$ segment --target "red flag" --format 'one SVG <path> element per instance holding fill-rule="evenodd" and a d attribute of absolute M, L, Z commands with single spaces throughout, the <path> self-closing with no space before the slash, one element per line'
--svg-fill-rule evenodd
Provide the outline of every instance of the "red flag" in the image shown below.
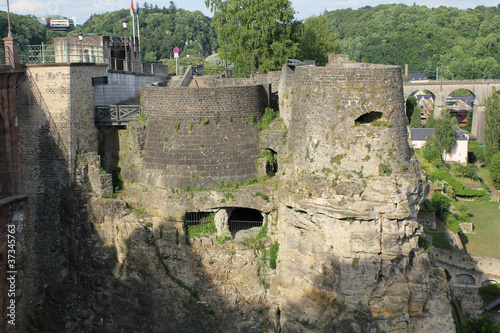
<path fill-rule="evenodd" d="M 134 13 L 133 0 L 131 0 L 131 4 L 130 15 L 132 18 L 134 15 Z"/>

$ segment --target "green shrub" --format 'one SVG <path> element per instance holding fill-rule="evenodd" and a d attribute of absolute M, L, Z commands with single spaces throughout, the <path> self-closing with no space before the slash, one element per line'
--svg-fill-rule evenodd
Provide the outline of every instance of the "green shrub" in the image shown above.
<path fill-rule="evenodd" d="M 392 173 L 392 169 L 389 163 L 387 161 L 387 165 L 386 163 L 380 163 L 378 167 L 379 173 L 379 175 L 390 175 Z"/>
<path fill-rule="evenodd" d="M 441 215 L 441 213 L 449 211 L 451 207 L 452 203 L 452 199 L 449 197 L 445 195 L 439 193 L 435 193 L 433 196 L 431 201 L 435 211 L 438 211 Z"/>
<path fill-rule="evenodd" d="M 279 251 L 279 245 L 278 241 L 275 241 L 275 242 L 271 244 L 269 252 L 269 267 L 272 269 L 276 269 L 277 260 L 277 256 Z"/>
<path fill-rule="evenodd" d="M 500 298 L 500 284 L 496 283 L 497 284 L 493 284 L 482 287 L 479 288 L 479 293 L 484 303 L 486 304 L 490 303 L 499 298 Z"/>
<path fill-rule="evenodd" d="M 191 238 L 197 237 L 206 236 L 216 233 L 217 231 L 215 224 L 215 222 L 211 221 L 209 222 L 201 222 L 198 224 L 192 225 L 188 225 L 186 229 L 186 235 Z"/>
<path fill-rule="evenodd" d="M 424 236 L 419 236 L 418 241 L 418 245 L 421 249 L 424 252 L 428 252 L 430 248 L 430 244 L 426 237 L 422 237 Z"/>
<path fill-rule="evenodd" d="M 277 167 L 277 154 L 273 154 L 271 151 L 266 149 L 260 153 L 259 158 L 266 158 L 269 164 L 273 169 Z"/>
<path fill-rule="evenodd" d="M 256 239 L 259 240 L 267 237 L 268 227 L 268 219 L 266 215 L 265 221 L 261 228 L 260 229 L 258 234 L 257 235 Z"/>
<path fill-rule="evenodd" d="M 461 231 L 460 224 L 459 226 L 460 221 L 458 221 L 456 217 L 451 213 L 447 212 L 443 212 L 441 216 L 446 223 L 447 227 L 453 232 L 457 234 Z"/>
<path fill-rule="evenodd" d="M 270 200 L 269 195 L 259 192 L 256 192 L 254 196 L 257 197 L 257 196 L 261 197 L 264 201 L 269 202 L 270 202 Z"/>
<path fill-rule="evenodd" d="M 262 117 L 261 122 L 258 126 L 258 131 L 264 130 L 268 129 L 269 125 L 273 120 L 279 116 L 279 111 L 273 109 L 268 107 L 269 108 L 266 108 Z"/>
<path fill-rule="evenodd" d="M 427 198 L 426 197 L 420 206 L 420 211 L 425 212 L 433 212 L 436 210 L 434 206 L 433 206 L 431 201 Z"/>
<path fill-rule="evenodd" d="M 481 317 L 477 319 L 473 318 L 468 319 L 466 323 L 463 326 L 461 332 L 464 333 L 500 333 L 500 327 L 496 324 L 494 320 L 489 317 L 485 316 L 481 316 Z"/>
<path fill-rule="evenodd" d="M 438 170 L 429 174 L 429 180 L 434 182 L 437 180 L 445 181 L 452 187 L 455 195 L 463 197 L 473 197 L 477 196 L 478 197 L 482 196 L 486 193 L 481 190 L 477 190 L 466 187 L 452 176 L 447 170 Z"/>

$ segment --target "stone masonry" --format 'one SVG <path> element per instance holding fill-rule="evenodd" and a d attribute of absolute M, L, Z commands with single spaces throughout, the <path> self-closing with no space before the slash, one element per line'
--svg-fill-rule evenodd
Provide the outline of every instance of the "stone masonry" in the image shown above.
<path fill-rule="evenodd" d="M 267 93 L 261 84 L 252 86 L 205 88 L 171 88 L 143 86 L 141 92 L 141 106 L 148 123 L 146 130 L 147 134 L 143 149 L 139 147 L 134 152 L 144 155 L 143 170 L 139 170 L 141 166 L 122 171 L 126 176 L 142 183 L 154 186 L 179 188 L 212 186 L 222 183 L 241 181 L 243 182 L 256 176 L 256 161 L 259 151 L 257 132 L 257 125 L 267 104 Z"/>

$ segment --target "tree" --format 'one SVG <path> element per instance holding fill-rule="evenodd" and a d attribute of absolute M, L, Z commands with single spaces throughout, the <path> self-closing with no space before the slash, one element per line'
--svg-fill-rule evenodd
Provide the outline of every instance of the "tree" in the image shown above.
<path fill-rule="evenodd" d="M 463 129 L 470 133 L 472 129 L 473 115 L 473 109 L 471 109 L 468 111 L 466 123 L 464 126 L 462 126 Z"/>
<path fill-rule="evenodd" d="M 293 39 L 298 24 L 294 17 L 295 13 L 289 0 L 205 0 L 206 4 L 213 14 L 212 24 L 215 28 L 219 41 L 220 47 L 218 51 L 220 58 L 237 64 L 237 76 L 247 76 L 257 71 L 263 73 L 281 68 L 284 63 L 296 53 L 297 44 Z"/>
<path fill-rule="evenodd" d="M 326 15 L 321 15 L 319 16 L 312 16 L 306 19 L 303 25 L 302 34 L 299 43 L 299 59 L 306 59 L 315 60 L 315 64 L 318 66 L 325 66 L 328 61 L 328 55 L 332 53 L 340 53 L 340 46 L 337 40 L 337 35 L 329 32 Z"/>
<path fill-rule="evenodd" d="M 500 189 L 500 152 L 498 152 L 491 158 L 490 162 L 489 169 L 492 180 L 494 182 L 497 189 Z"/>
<path fill-rule="evenodd" d="M 411 118 L 413 114 L 415 108 L 417 104 L 417 99 L 412 95 L 410 95 L 407 100 L 406 103 L 406 109 L 407 123 L 410 123 Z"/>
<path fill-rule="evenodd" d="M 432 136 L 434 137 L 428 137 L 425 145 L 422 150 L 422 154 L 424 158 L 428 161 L 432 163 L 437 167 L 439 167 L 443 165 L 442 156 L 442 151 L 436 138 L 436 137 Z"/>
<path fill-rule="evenodd" d="M 411 116 L 410 127 L 411 128 L 422 128 L 421 118 L 421 114 L 422 112 L 421 108 L 417 106 L 418 107 L 415 107 Z"/>
<path fill-rule="evenodd" d="M 456 144 L 455 131 L 452 124 L 452 120 L 449 112 L 445 111 L 443 113 L 443 118 L 435 119 L 435 123 L 434 127 L 437 140 L 442 151 L 450 152 L 451 150 Z"/>
<path fill-rule="evenodd" d="M 492 87 L 492 92 L 490 96 L 486 99 L 485 104 L 485 123 L 484 138 L 486 145 L 486 156 L 492 156 L 496 153 L 500 151 L 500 96 L 496 90 Z"/>
<path fill-rule="evenodd" d="M 482 316 L 477 319 L 471 318 L 463 325 L 462 332 L 467 333 L 500 333 L 500 327 L 490 318 L 486 316 Z"/>
<path fill-rule="evenodd" d="M 466 177 L 472 179 L 472 180 L 476 180 L 479 178 L 477 172 L 477 168 L 474 163 L 470 163 L 466 165 L 456 162 L 455 162 L 453 166 L 456 173 L 457 173 L 462 176 L 462 178 Z"/>

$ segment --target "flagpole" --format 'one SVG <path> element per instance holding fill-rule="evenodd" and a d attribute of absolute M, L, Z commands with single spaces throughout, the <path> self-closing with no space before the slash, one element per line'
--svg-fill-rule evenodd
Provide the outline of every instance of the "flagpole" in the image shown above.
<path fill-rule="evenodd" d="M 136 40 L 135 29 L 135 18 L 133 4 L 133 0 L 131 0 L 131 12 L 130 14 L 132 18 L 133 22 L 133 38 L 134 52 L 136 52 Z"/>
<path fill-rule="evenodd" d="M 140 42 L 140 33 L 139 16 L 139 4 L 137 1 L 137 7 L 136 11 L 137 15 L 137 23 L 138 39 L 138 45 L 139 55 L 141 51 Z"/>

